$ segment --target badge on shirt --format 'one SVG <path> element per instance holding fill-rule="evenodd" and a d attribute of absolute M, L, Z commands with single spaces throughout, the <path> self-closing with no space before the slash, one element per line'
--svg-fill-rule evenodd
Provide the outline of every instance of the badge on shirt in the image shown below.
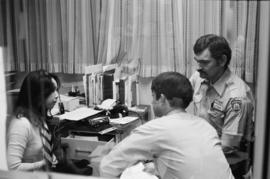
<path fill-rule="evenodd" d="M 239 100 L 233 99 L 231 102 L 232 109 L 237 112 L 241 110 L 241 106 L 242 104 L 241 100 Z"/>
<path fill-rule="evenodd" d="M 211 107 L 209 111 L 208 112 L 210 115 L 216 118 L 223 118 L 224 116 L 223 108 L 222 105 L 222 101 L 220 101 L 216 99 L 211 103 Z"/>
<path fill-rule="evenodd" d="M 223 111 L 215 110 L 211 109 L 213 110 L 209 109 L 211 110 L 208 110 L 208 114 L 216 119 L 216 120 L 223 119 L 225 115 Z"/>
<path fill-rule="evenodd" d="M 217 100 L 216 98 L 211 104 L 211 108 L 215 110 L 222 111 L 223 111 L 222 105 L 222 101 Z"/>

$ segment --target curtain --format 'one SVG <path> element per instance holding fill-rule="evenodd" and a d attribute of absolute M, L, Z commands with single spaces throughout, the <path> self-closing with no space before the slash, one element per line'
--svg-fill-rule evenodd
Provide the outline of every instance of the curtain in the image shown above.
<path fill-rule="evenodd" d="M 46 13 L 47 15 L 46 22 L 51 25 L 47 27 L 48 43 L 49 48 L 48 57 L 50 66 L 49 67 L 50 71 L 69 73 L 84 73 L 84 66 L 100 63 L 105 63 L 107 59 L 107 53 L 109 21 L 111 10 L 110 1 L 94 0 L 96 1 L 82 0 L 77 1 L 71 0 L 46 0 Z"/>
<path fill-rule="evenodd" d="M 254 69 L 256 65 L 256 45 L 257 1 L 232 1 L 210 0 L 206 1 L 190 0 L 109 0 L 42 0 L 38 1 L 32 0 L 12 0 L 7 3 L 8 32 L 7 37 L 8 44 L 6 70 L 30 71 L 39 68 L 44 68 L 52 72 L 77 73 L 84 73 L 84 66 L 100 63 L 104 64 L 117 63 L 121 66 L 124 72 L 136 72 L 142 77 L 151 77 L 165 71 L 177 71 L 189 76 L 196 70 L 196 63 L 193 59 L 193 45 L 198 37 L 208 33 L 212 33 L 225 36 L 229 41 L 233 50 L 233 57 L 230 65 L 233 72 L 249 82 L 254 82 Z"/>
<path fill-rule="evenodd" d="M 182 48 L 184 49 L 184 57 L 186 60 L 186 64 L 184 73 L 189 76 L 196 70 L 197 66 L 196 62 L 193 59 L 193 46 L 196 40 L 202 35 L 211 33 L 216 34 L 221 34 L 221 9 L 222 11 L 221 1 L 211 0 L 207 1 L 187 0 L 183 0 L 184 8 L 184 27 L 183 25 L 184 31 L 184 44 Z"/>
<path fill-rule="evenodd" d="M 193 60 L 193 55 L 192 46 L 196 39 L 201 35 L 207 33 L 213 33 L 220 34 L 221 30 L 221 1 L 208 1 L 186 0 L 182 1 L 174 0 L 150 0 L 146 1 L 140 0 L 129 1 L 125 0 L 119 1 L 115 1 L 117 5 L 115 9 L 117 9 L 114 15 L 113 22 L 115 31 L 112 31 L 112 43 L 119 45 L 119 48 L 113 49 L 112 53 L 116 53 L 116 57 L 130 69 L 125 71 L 134 71 L 133 68 L 140 67 L 139 75 L 143 77 L 151 77 L 165 71 L 177 71 L 189 75 L 195 71 L 196 64 Z M 124 53 L 124 57 L 120 56 Z"/>
<path fill-rule="evenodd" d="M 129 1 L 125 0 L 119 1 L 114 0 L 116 6 L 113 21 L 115 31 L 111 31 L 112 37 L 110 41 L 116 45 L 112 52 L 117 58 L 120 53 L 125 55 L 121 60 L 128 64 L 129 69 L 135 68 L 138 60 L 141 64 L 140 76 L 145 77 L 155 76 L 159 73 L 165 71 L 178 71 L 189 76 L 196 70 L 197 65 L 193 58 L 193 46 L 197 38 L 202 35 L 210 33 L 221 35 L 227 38 L 232 48 L 232 57 L 230 66 L 232 71 L 248 82 L 253 83 L 255 75 L 256 59 L 255 53 L 257 12 L 257 1 L 232 1 L 210 0 L 206 1 L 190 0 L 176 1 L 178 0 L 153 0 L 145 1 L 139 0 Z"/>
<path fill-rule="evenodd" d="M 143 34 L 142 55 L 142 64 L 141 75 L 145 77 L 154 76 L 161 72 L 168 71 L 179 71 L 184 64 L 183 51 L 183 35 L 181 26 L 183 26 L 183 22 L 181 17 L 181 13 L 182 5 L 181 1 L 172 1 L 174 0 L 166 1 L 167 0 L 155 1 L 144 1 L 143 22 Z"/>
<path fill-rule="evenodd" d="M 46 6 L 45 1 L 25 0 L 11 0 L 6 2 L 6 13 L 7 45 L 4 51 L 5 56 L 6 60 L 4 66 L 5 64 L 5 71 L 29 71 L 41 68 L 47 68 L 49 63 L 48 58 L 48 48 L 46 32 L 47 26 L 44 9 Z"/>
<path fill-rule="evenodd" d="M 78 73 L 84 73 L 84 66 L 100 63 L 106 63 L 107 57 L 107 53 L 109 21 L 111 10 L 111 2 L 102 0 L 41 0 L 37 1 L 33 0 L 11 0 L 6 4 L 7 14 L 7 27 L 8 31 L 6 55 L 7 59 L 5 66 L 6 71 L 10 71 L 14 70 L 21 71 L 30 71 L 42 68 L 46 69 L 51 72 Z"/>
<path fill-rule="evenodd" d="M 182 39 L 183 39 L 182 21 L 182 15 L 181 10 L 183 9 L 181 1 L 169 0 L 150 0 L 146 1 L 142 0 L 136 0 L 132 1 L 128 0 L 114 0 L 114 15 L 110 41 L 110 52 L 112 59 L 108 58 L 109 62 L 118 62 L 125 66 L 124 72 L 134 71 L 138 68 L 140 68 L 139 74 L 144 77 L 154 76 L 163 71 L 180 71 L 184 69 L 184 61 L 182 49 L 183 45 Z M 117 44 L 112 48 L 112 44 Z"/>
<path fill-rule="evenodd" d="M 255 56 L 256 46 L 256 24 L 258 19 L 257 16 L 257 1 L 225 1 L 223 5 L 224 19 L 223 25 L 224 27 L 223 35 L 228 39 L 231 45 L 232 49 L 232 57 L 230 65 L 232 71 L 245 80 L 250 83 L 254 82 L 255 76 L 256 61 L 257 57 Z"/>
<path fill-rule="evenodd" d="M 48 64 L 47 59 L 47 55 L 46 30 L 46 24 L 44 20 L 44 13 L 43 9 L 44 3 L 43 1 L 27 0 L 13 0 L 11 1 L 6 1 L 7 34 L 7 47 L 5 51 L 5 55 L 6 59 L 5 68 L 6 71 L 16 70 L 21 71 L 30 71 L 31 69 L 44 68 Z"/>

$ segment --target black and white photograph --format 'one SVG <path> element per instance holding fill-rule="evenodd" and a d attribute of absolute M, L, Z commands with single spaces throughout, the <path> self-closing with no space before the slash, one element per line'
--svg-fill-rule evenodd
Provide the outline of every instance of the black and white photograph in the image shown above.
<path fill-rule="evenodd" d="M 160 179 L 270 179 L 270 123 L 268 119 L 270 102 L 269 78 L 270 62 L 270 1 L 266 0 L 0 0 L 0 179 Z"/>

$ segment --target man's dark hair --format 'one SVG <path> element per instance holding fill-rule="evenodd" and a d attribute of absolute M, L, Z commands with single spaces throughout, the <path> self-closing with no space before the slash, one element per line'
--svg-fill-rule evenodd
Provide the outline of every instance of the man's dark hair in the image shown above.
<path fill-rule="evenodd" d="M 193 89 L 189 80 L 183 75 L 177 72 L 164 72 L 155 77 L 152 82 L 151 89 L 156 95 L 157 101 L 160 97 L 162 93 L 169 101 L 170 105 L 173 107 L 180 107 L 185 108 L 189 105 L 192 100 L 193 94 Z M 179 103 L 180 100 L 180 105 Z"/>
<path fill-rule="evenodd" d="M 210 52 L 212 57 L 217 60 L 222 60 L 222 55 L 225 55 L 227 58 L 227 63 L 225 64 L 226 68 L 229 64 L 231 59 L 231 49 L 227 41 L 224 37 L 212 34 L 209 34 L 202 36 L 198 39 L 197 40 L 193 48 L 194 53 L 197 55 L 201 53 L 206 49 L 208 48 Z"/>

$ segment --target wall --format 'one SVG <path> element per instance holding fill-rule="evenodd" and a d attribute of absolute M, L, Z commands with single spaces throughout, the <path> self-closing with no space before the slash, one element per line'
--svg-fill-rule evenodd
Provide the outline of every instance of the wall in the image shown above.
<path fill-rule="evenodd" d="M 6 143 L 6 122 L 6 99 L 5 92 L 4 73 L 3 60 L 4 60 L 2 52 L 2 48 L 0 45 L 0 103 L 1 106 L 0 111 L 0 152 L 0 169 L 7 169 L 7 163 L 2 161 L 7 161 L 6 158 L 6 147 L 5 149 Z"/>

